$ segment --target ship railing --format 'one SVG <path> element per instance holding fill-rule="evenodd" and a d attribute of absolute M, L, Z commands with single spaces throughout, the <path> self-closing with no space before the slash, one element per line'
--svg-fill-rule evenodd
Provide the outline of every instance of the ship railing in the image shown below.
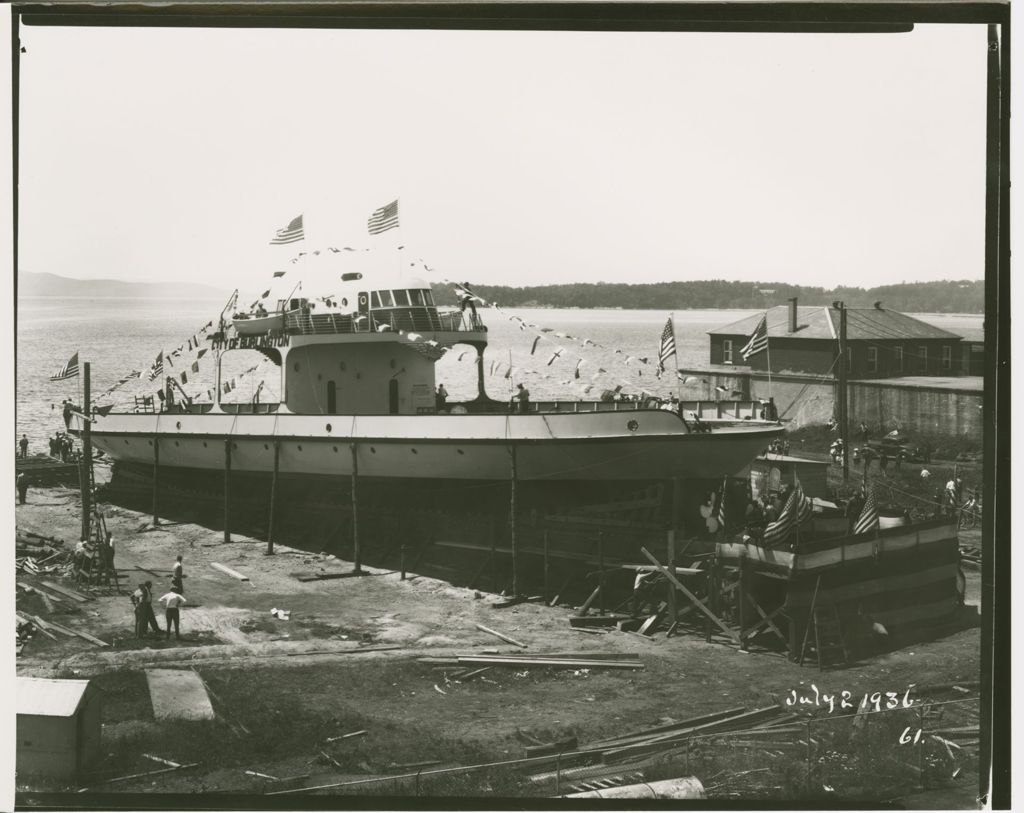
<path fill-rule="evenodd" d="M 465 332 L 486 330 L 479 316 L 457 311 L 438 312 L 435 308 L 422 307 L 380 310 L 373 310 L 367 315 L 353 315 L 329 313 L 292 312 L 285 315 L 285 333 L 304 335 L 326 335 L 389 331 L 424 332 Z"/>

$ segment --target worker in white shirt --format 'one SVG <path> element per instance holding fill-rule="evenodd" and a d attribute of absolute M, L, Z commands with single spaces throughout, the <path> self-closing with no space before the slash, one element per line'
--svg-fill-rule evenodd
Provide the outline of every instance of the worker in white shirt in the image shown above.
<path fill-rule="evenodd" d="M 171 626 L 174 625 L 176 639 L 180 641 L 180 607 L 186 603 L 186 599 L 172 586 L 171 591 L 158 600 L 166 606 L 166 638 L 169 639 Z"/>

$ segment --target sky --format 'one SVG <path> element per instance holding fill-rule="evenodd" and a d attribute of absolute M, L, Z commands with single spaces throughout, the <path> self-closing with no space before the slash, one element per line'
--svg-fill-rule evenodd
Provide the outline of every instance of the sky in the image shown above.
<path fill-rule="evenodd" d="M 132 29 L 22 27 L 19 269 L 82 278 L 198 282 L 248 289 L 302 249 L 378 245 L 395 239 L 446 276 L 488 284 L 726 279 L 869 287 L 899 281 L 984 278 L 985 26 L 934 26 L 903 34 L 791 34 Z M 401 229 L 371 238 L 365 227 L 370 212 L 398 198 Z M 305 217 L 306 243 L 271 247 L 270 238 L 300 212 Z"/>

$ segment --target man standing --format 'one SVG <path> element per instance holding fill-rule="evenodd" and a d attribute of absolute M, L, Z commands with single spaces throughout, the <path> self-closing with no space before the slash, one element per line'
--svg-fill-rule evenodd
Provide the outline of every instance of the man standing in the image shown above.
<path fill-rule="evenodd" d="M 142 602 L 145 591 L 144 583 L 139 583 L 137 589 L 131 594 L 135 623 L 135 635 L 138 640 L 145 636 L 147 624 L 143 608 Z"/>
<path fill-rule="evenodd" d="M 444 383 L 439 383 L 435 396 L 435 402 L 436 412 L 439 414 L 445 410 L 448 393 L 443 384 Z"/>
<path fill-rule="evenodd" d="M 169 639 L 172 622 L 174 627 L 176 640 L 180 640 L 180 607 L 187 601 L 173 585 L 170 591 L 159 599 L 166 607 L 166 639 Z"/>
<path fill-rule="evenodd" d="M 28 441 L 27 436 L 23 434 L 19 442 L 20 456 L 23 460 L 27 458 Z"/>
<path fill-rule="evenodd" d="M 152 581 L 147 581 L 142 585 L 141 610 L 143 616 L 142 625 L 143 636 L 147 633 L 150 627 L 159 634 L 162 630 L 160 629 L 155 616 L 152 605 Z"/>
<path fill-rule="evenodd" d="M 26 503 L 27 490 L 29 485 L 27 476 L 24 472 L 20 472 L 17 476 L 16 481 L 16 486 L 18 495 L 19 503 L 23 505 Z"/>
<path fill-rule="evenodd" d="M 529 409 L 529 403 L 530 393 L 520 382 L 517 386 L 517 391 L 513 397 L 518 403 L 518 410 L 520 414 L 527 414 Z"/>
<path fill-rule="evenodd" d="M 172 583 L 176 583 L 180 587 L 183 583 L 183 574 L 182 555 L 178 555 L 172 570 Z M 178 592 L 183 594 L 183 589 L 179 589 Z"/>

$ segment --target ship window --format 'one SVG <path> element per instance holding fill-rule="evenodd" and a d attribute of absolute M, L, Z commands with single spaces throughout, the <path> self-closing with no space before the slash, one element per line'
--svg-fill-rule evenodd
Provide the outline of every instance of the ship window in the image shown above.
<path fill-rule="evenodd" d="M 378 296 L 377 292 L 371 292 L 371 306 L 375 308 L 380 308 L 380 300 Z"/>
<path fill-rule="evenodd" d="M 421 290 L 414 289 L 409 291 L 410 303 L 415 306 L 420 306 L 424 305 L 423 294 Z"/>
<path fill-rule="evenodd" d="M 424 301 L 427 306 L 433 306 L 434 302 L 432 296 L 432 292 L 429 290 L 423 290 Z"/>
<path fill-rule="evenodd" d="M 396 306 L 410 306 L 408 290 L 395 290 L 393 293 Z"/>
<path fill-rule="evenodd" d="M 391 291 L 387 290 L 382 291 L 378 292 L 380 297 L 381 305 L 383 307 L 394 307 L 394 300 Z"/>

